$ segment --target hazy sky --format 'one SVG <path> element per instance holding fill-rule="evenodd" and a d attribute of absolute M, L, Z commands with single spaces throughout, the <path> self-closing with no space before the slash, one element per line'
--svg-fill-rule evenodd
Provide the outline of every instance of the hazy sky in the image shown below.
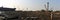
<path fill-rule="evenodd" d="M 4 5 L 2 6 L 7 7 L 14 8 L 14 7 L 18 9 L 16 10 L 27 10 L 28 7 L 28 10 L 38 10 L 45 9 L 44 4 L 46 4 L 48 1 L 50 3 L 49 7 L 50 5 L 50 9 L 56 10 L 60 10 L 60 0 L 0 0 L 0 6 Z"/>

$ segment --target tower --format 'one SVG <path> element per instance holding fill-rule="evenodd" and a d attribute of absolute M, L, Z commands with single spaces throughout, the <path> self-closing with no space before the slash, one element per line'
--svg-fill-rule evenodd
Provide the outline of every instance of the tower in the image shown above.
<path fill-rule="evenodd" d="M 47 12 L 49 9 L 49 2 L 46 3 L 48 4 L 44 4 L 44 6 Z"/>
<path fill-rule="evenodd" d="M 47 12 L 49 9 L 49 2 L 47 2 Z"/>
<path fill-rule="evenodd" d="M 26 8 L 27 10 L 29 9 L 27 8 Z"/>

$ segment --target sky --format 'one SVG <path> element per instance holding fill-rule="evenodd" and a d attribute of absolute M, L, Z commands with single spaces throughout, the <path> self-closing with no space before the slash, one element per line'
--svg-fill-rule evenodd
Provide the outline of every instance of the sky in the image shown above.
<path fill-rule="evenodd" d="M 46 3 L 49 2 L 49 10 L 60 10 L 60 2 L 59 4 L 60 0 L 0 0 L 0 7 L 3 6 L 9 8 L 18 8 L 16 10 L 40 10 L 45 9 L 44 4 L 48 4 Z M 28 8 L 29 9 L 27 9 L 27 8 Z"/>

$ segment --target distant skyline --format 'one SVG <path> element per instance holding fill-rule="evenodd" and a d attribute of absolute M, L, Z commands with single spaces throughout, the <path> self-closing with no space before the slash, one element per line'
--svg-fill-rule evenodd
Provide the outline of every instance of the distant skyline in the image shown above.
<path fill-rule="evenodd" d="M 12 8 L 18 8 L 15 10 L 27 10 L 28 7 L 28 10 L 40 10 L 45 9 L 44 4 L 48 4 L 46 3 L 49 2 L 49 8 L 53 10 L 60 10 L 60 0 L 0 0 L 0 6 L 2 6 Z"/>

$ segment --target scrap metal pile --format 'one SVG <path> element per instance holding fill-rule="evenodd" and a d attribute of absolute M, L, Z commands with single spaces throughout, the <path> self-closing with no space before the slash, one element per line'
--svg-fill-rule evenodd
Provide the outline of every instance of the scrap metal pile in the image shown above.
<path fill-rule="evenodd" d="M 42 11 L 44 12 L 40 11 L 1 11 L 0 14 L 0 19 L 3 20 L 3 19 L 6 20 L 51 20 L 51 16 L 51 12 L 45 13 L 47 12 Z M 53 12 L 52 15 L 53 13 L 52 17 L 52 20 L 60 20 L 60 12 Z"/>

